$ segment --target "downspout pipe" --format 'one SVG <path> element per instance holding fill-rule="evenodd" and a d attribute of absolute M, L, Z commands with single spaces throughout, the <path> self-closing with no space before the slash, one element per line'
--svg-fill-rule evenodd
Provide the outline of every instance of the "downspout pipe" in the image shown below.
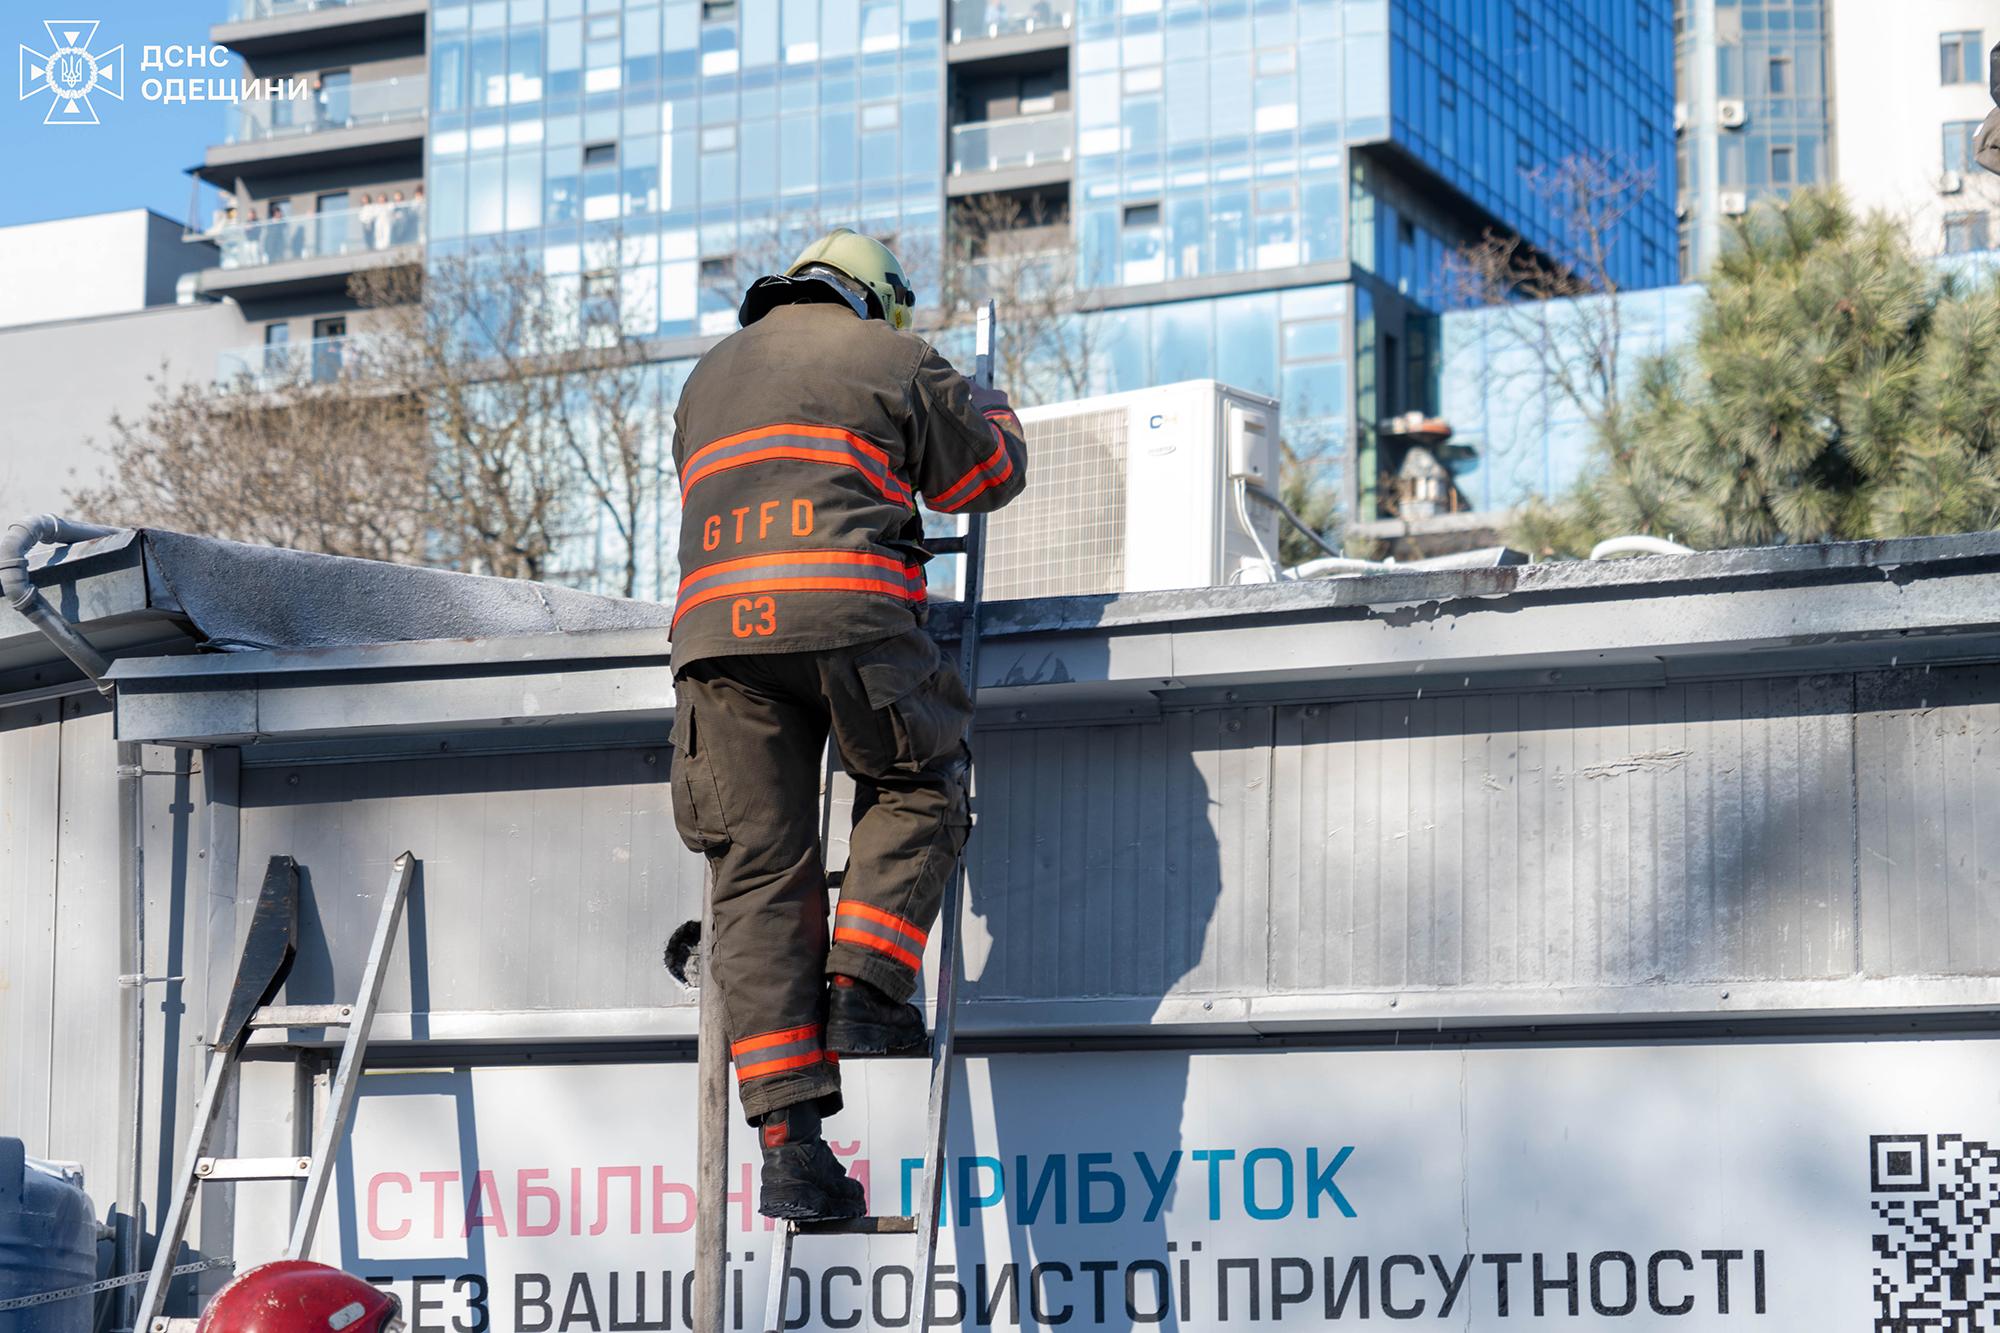
<path fill-rule="evenodd" d="M 37 545 L 80 542 L 113 535 L 118 529 L 74 522 L 49 513 L 15 521 L 0 536 L 0 594 L 108 697 L 113 687 L 105 678 L 111 663 L 45 600 L 28 575 L 28 552 Z"/>
<path fill-rule="evenodd" d="M 121 871 L 129 892 L 129 919 L 124 942 L 130 972 L 117 979 L 129 992 L 124 1045 L 127 1051 L 128 1158 L 124 1188 L 126 1213 L 117 1240 L 120 1273 L 144 1272 L 143 1168 L 144 1164 L 145 925 L 146 911 L 144 856 L 143 751 L 137 743 L 120 742 L 117 747 Z M 38 545 L 75 543 L 114 535 L 119 529 L 78 522 L 43 513 L 13 522 L 0 537 L 0 594 L 110 699 L 115 689 L 107 677 L 111 662 L 46 601 L 28 575 L 28 552 Z M 131 1329 L 137 1306 L 138 1286 L 130 1286 L 121 1293 L 119 1328 Z"/>

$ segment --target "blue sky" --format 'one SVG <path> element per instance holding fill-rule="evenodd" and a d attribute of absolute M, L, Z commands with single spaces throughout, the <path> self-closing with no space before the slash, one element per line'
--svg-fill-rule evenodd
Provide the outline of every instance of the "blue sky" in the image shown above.
<path fill-rule="evenodd" d="M 0 226 L 143 206 L 185 222 L 192 180 L 184 171 L 199 160 L 207 144 L 223 139 L 229 107 L 205 103 L 169 106 L 142 98 L 143 81 L 160 73 L 140 71 L 141 53 L 147 44 L 205 44 L 210 25 L 227 15 L 227 0 L 6 0 L 0 24 L 0 49 L 4 49 L 7 87 L 0 99 L 0 156 L 13 187 L 0 194 Z M 44 126 L 49 99 L 45 93 L 20 101 L 18 52 L 22 43 L 45 52 L 49 45 L 42 19 L 97 19 L 101 25 L 91 49 L 98 52 L 123 43 L 125 100 L 92 97 L 101 123 L 95 126 Z"/>

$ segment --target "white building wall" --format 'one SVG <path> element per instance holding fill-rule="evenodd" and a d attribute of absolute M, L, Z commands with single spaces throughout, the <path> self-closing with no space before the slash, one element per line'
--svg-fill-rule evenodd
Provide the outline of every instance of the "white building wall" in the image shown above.
<path fill-rule="evenodd" d="M 1941 253 L 1945 247 L 1944 220 L 1952 214 L 1986 214 L 1988 244 L 2000 243 L 2000 178 L 1976 169 L 1964 173 L 1956 192 L 1944 190 L 1943 127 L 1948 122 L 1980 120 L 1991 108 L 1983 55 L 2000 36 L 2000 0 L 1922 0 L 1904 5 L 1875 0 L 1829 0 L 1832 47 L 1836 177 L 1859 208 L 1886 211 L 1905 220 L 1921 253 Z M 1940 72 L 1940 35 L 1966 29 L 1980 32 L 1979 81 L 1944 84 Z"/>
<path fill-rule="evenodd" d="M 0 328 L 129 312 L 174 301 L 174 280 L 182 273 L 214 265 L 213 246 L 182 243 L 179 224 L 143 209 L 136 209 L 0 228 Z"/>
<path fill-rule="evenodd" d="M 255 342 L 256 336 L 233 301 L 130 309 L 96 317 L 0 329 L 0 399 L 6 414 L 0 425 L 0 516 L 0 524 L 27 512 L 63 511 L 68 493 L 99 483 L 108 462 L 112 416 L 141 419 L 162 384 L 171 388 L 213 380 L 222 352 Z"/>

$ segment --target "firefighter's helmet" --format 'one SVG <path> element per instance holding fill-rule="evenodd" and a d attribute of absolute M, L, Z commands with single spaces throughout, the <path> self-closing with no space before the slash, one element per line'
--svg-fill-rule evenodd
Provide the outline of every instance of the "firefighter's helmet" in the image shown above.
<path fill-rule="evenodd" d="M 796 277 L 814 265 L 825 265 L 860 283 L 873 297 L 880 317 L 899 330 L 910 327 L 915 298 L 896 256 L 884 243 L 846 228 L 837 228 L 809 245 L 785 271 L 786 278 Z"/>
<path fill-rule="evenodd" d="M 395 1296 L 341 1270 L 313 1262 L 286 1260 L 264 1264 L 239 1275 L 216 1295 L 199 1319 L 197 1333 L 399 1333 L 403 1326 L 400 1303 Z"/>

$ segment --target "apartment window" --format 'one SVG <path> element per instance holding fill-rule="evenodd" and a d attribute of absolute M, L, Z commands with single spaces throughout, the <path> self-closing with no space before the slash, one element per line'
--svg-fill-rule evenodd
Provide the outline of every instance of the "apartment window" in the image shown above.
<path fill-rule="evenodd" d="M 737 12 L 737 0 L 703 0 L 702 9 L 703 22 L 721 22 L 734 20 Z"/>
<path fill-rule="evenodd" d="M 1161 206 L 1157 202 L 1153 203 L 1127 205 L 1124 210 L 1124 225 L 1129 228 L 1158 226 L 1161 220 Z"/>
<path fill-rule="evenodd" d="M 264 326 L 262 371 L 266 374 L 280 373 L 288 367 L 291 332 L 289 324 L 285 322 L 278 322 Z"/>
<path fill-rule="evenodd" d="M 1977 29 L 1942 33 L 1940 37 L 1940 80 L 1943 85 L 1981 82 L 1983 33 Z"/>
<path fill-rule="evenodd" d="M 585 273 L 582 278 L 580 319 L 586 333 L 597 333 L 614 329 L 619 325 L 618 274 L 613 270 L 598 270 Z"/>
<path fill-rule="evenodd" d="M 1952 254 L 1982 251 L 1990 248 L 1988 216 L 1985 212 L 1966 212 L 1947 215 L 1944 220 L 1944 251 Z"/>
<path fill-rule="evenodd" d="M 733 293 L 736 286 L 735 262 L 733 257 L 714 257 L 704 259 L 700 262 L 699 277 L 702 289 L 719 294 Z"/>
<path fill-rule="evenodd" d="M 1942 127 L 1942 166 L 1945 171 L 1963 173 L 1970 170 L 1973 162 L 1973 150 L 1974 138 L 1980 122 L 1972 120 L 1947 122 Z"/>
<path fill-rule="evenodd" d="M 1793 147 L 1780 145 L 1771 147 L 1770 158 L 1770 179 L 1774 185 L 1784 186 L 1793 184 L 1795 180 L 1795 151 Z"/>
<path fill-rule="evenodd" d="M 1768 62 L 1767 84 L 1769 93 L 1773 95 L 1784 95 L 1791 91 L 1791 57 L 1784 55 L 1774 55 Z"/>
<path fill-rule="evenodd" d="M 615 142 L 605 142 L 586 145 L 583 151 L 583 165 L 587 168 L 610 167 L 617 165 L 617 146 Z"/>

